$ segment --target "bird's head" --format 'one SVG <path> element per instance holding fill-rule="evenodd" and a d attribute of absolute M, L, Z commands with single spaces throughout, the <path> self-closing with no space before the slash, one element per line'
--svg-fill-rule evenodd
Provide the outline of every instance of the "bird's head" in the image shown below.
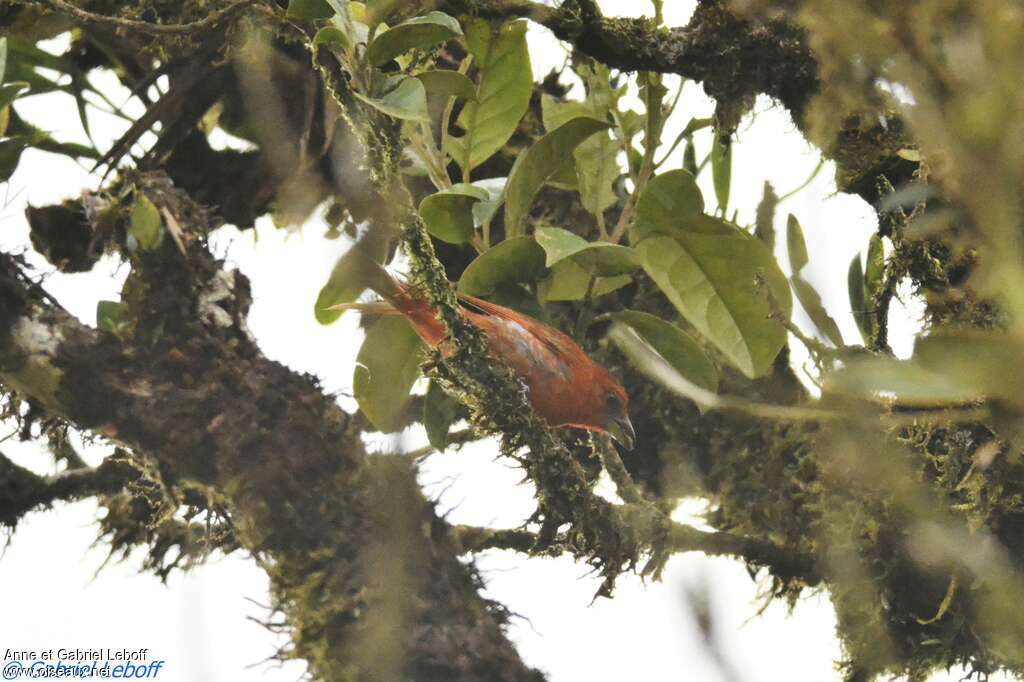
<path fill-rule="evenodd" d="M 595 399 L 602 422 L 600 426 L 619 443 L 628 450 L 632 449 L 635 443 L 636 435 L 629 418 L 628 396 L 622 385 L 609 373 L 601 367 L 599 375 L 593 385 L 596 391 Z"/>

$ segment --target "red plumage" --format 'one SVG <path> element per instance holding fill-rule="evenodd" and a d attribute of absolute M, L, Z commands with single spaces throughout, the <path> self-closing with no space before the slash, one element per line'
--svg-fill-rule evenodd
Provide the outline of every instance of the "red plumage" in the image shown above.
<path fill-rule="evenodd" d="M 606 369 L 589 358 L 572 339 L 558 330 L 508 308 L 471 296 L 459 295 L 467 319 L 485 334 L 491 353 L 506 363 L 527 385 L 529 399 L 536 412 L 552 426 L 568 426 L 609 433 L 629 449 L 635 437 L 628 417 L 628 397 L 623 387 Z M 370 277 L 370 287 L 384 298 L 394 311 L 405 316 L 423 341 L 447 354 L 445 328 L 427 302 L 408 286 L 397 281 L 382 268 L 376 265 Z M 337 307 L 363 309 L 369 307 L 356 304 Z M 378 306 L 375 312 L 387 312 Z"/>

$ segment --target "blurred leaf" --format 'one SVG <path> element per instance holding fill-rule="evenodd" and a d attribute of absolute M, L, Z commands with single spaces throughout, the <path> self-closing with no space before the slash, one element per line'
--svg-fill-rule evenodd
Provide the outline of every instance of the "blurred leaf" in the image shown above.
<path fill-rule="evenodd" d="M 457 20 L 442 11 L 431 11 L 425 15 L 413 18 L 403 22 L 376 36 L 367 48 L 366 57 L 370 65 L 379 66 L 412 49 L 426 49 L 462 35 L 462 30 Z"/>
<path fill-rule="evenodd" d="M 163 235 L 162 220 L 158 209 L 148 197 L 141 192 L 136 191 L 135 198 L 131 213 L 129 234 L 135 239 L 141 249 L 146 250 L 151 250 L 157 247 L 160 243 Z"/>
<path fill-rule="evenodd" d="M 687 334 L 677 326 L 652 315 L 637 311 L 623 311 L 611 314 L 612 320 L 629 326 L 644 341 L 648 344 L 677 371 L 690 382 L 712 391 L 718 391 L 718 371 L 702 348 Z"/>
<path fill-rule="evenodd" d="M 764 244 L 735 226 L 729 226 L 732 233 L 682 232 L 675 237 L 650 237 L 635 247 L 645 270 L 676 307 L 697 330 L 720 349 L 725 356 L 748 377 L 755 378 L 766 373 L 786 340 L 786 328 L 768 316 L 771 312 L 765 295 L 756 288 L 756 275 L 762 273 L 783 314 L 791 315 L 792 300 L 786 280 Z"/>
<path fill-rule="evenodd" d="M 353 381 L 353 390 L 360 409 L 381 432 L 392 432 L 402 428 L 399 418 L 408 399 L 411 388 L 420 374 L 420 368 L 422 343 L 406 319 L 400 316 L 380 317 L 368 330 L 357 357 Z"/>
<path fill-rule="evenodd" d="M 28 145 L 29 140 L 22 136 L 12 136 L 0 139 L 0 182 L 8 181 L 16 169 L 20 159 L 21 154 Z"/>
<path fill-rule="evenodd" d="M 518 157 L 509 176 L 506 192 L 505 225 L 506 235 L 514 237 L 521 233 L 521 225 L 527 214 L 536 194 L 564 159 L 570 156 L 578 144 L 595 133 L 610 127 L 608 123 L 587 117 L 578 117 L 567 122 L 542 137 Z"/>
<path fill-rule="evenodd" d="M 636 215 L 632 229 L 632 240 L 638 241 L 647 236 L 657 233 L 672 235 L 685 228 L 686 223 L 702 215 L 704 208 L 704 200 L 693 175 L 686 170 L 676 169 L 653 177 L 644 188 L 637 202 Z"/>
<path fill-rule="evenodd" d="M 295 20 L 311 21 L 330 18 L 334 15 L 335 11 L 325 0 L 290 0 L 286 14 L 287 18 Z"/>
<path fill-rule="evenodd" d="M 356 97 L 384 113 L 395 118 L 423 122 L 429 122 L 429 118 L 426 100 L 426 92 L 421 81 L 413 77 L 402 76 L 394 80 L 394 86 L 377 97 L 369 97 L 357 92 L 353 93 Z"/>
<path fill-rule="evenodd" d="M 695 146 L 692 137 L 687 137 L 686 144 L 683 153 L 683 157 L 682 161 L 683 169 L 695 176 L 697 175 L 699 171 L 696 159 Z"/>
<path fill-rule="evenodd" d="M 981 396 L 973 386 L 966 385 L 955 378 L 928 369 L 913 361 L 901 361 L 885 357 L 871 357 L 851 360 L 841 369 L 828 375 L 824 388 L 826 392 L 837 392 L 850 393 L 867 397 L 879 394 L 893 394 L 903 405 L 933 405 L 937 403 L 961 403 L 976 399 Z"/>
<path fill-rule="evenodd" d="M 473 83 L 465 74 L 451 70 L 432 70 L 421 73 L 416 76 L 423 84 L 428 95 L 440 97 L 455 96 L 470 101 L 477 101 L 476 87 Z"/>
<path fill-rule="evenodd" d="M 762 197 L 757 206 L 756 211 L 754 235 L 765 244 L 768 249 L 774 253 L 776 242 L 776 236 L 774 224 L 775 214 L 779 200 L 770 182 L 766 180 L 763 185 Z"/>
<path fill-rule="evenodd" d="M 816 328 L 831 342 L 837 347 L 843 346 L 843 340 L 841 332 L 836 322 L 828 313 L 824 306 L 818 293 L 811 284 L 798 275 L 793 275 L 791 282 L 793 289 L 800 304 Z"/>
<path fill-rule="evenodd" d="M 6 107 L 14 101 L 21 93 L 29 88 L 29 83 L 22 81 L 0 84 L 0 108 Z"/>
<path fill-rule="evenodd" d="M 449 189 L 425 197 L 420 204 L 419 212 L 430 234 L 448 243 L 457 244 L 465 243 L 472 237 L 474 230 L 473 206 L 479 201 L 489 199 L 489 193 L 481 188 L 459 183 Z"/>
<path fill-rule="evenodd" d="M 732 145 L 722 143 L 716 131 L 712 144 L 711 161 L 713 183 L 719 211 L 724 215 L 728 206 L 730 194 L 732 161 L 731 157 Z"/>
<path fill-rule="evenodd" d="M 14 110 L 9 108 L 9 124 L 6 132 L 11 137 L 20 137 L 24 139 L 27 145 L 40 150 L 76 158 L 98 159 L 100 155 L 95 149 L 81 144 L 57 141 L 44 131 L 24 121 Z"/>
<path fill-rule="evenodd" d="M 540 227 L 535 230 L 535 238 L 545 251 L 547 268 L 569 257 L 589 273 L 604 277 L 618 276 L 630 273 L 639 267 L 639 262 L 633 249 L 605 242 L 589 242 L 581 237 L 564 229 L 552 227 Z"/>
<path fill-rule="evenodd" d="M 466 26 L 466 42 L 479 74 L 476 102 L 467 102 L 456 123 L 466 132 L 461 138 L 448 137 L 449 153 L 466 173 L 498 151 L 512 135 L 526 110 L 533 90 L 533 78 L 525 35 L 527 26 L 526 21 L 517 21 L 494 27 L 487 21 L 477 19 Z"/>
<path fill-rule="evenodd" d="M 330 310 L 331 306 L 355 301 L 369 286 L 370 278 L 365 272 L 362 265 L 366 257 L 380 264 L 387 258 L 388 238 L 380 231 L 370 231 L 338 259 L 327 281 L 318 294 L 314 307 L 314 316 L 321 325 L 333 324 L 344 312 L 339 310 Z"/>
<path fill-rule="evenodd" d="M 946 403 L 956 404 L 988 398 L 1021 405 L 1024 387 L 1020 373 L 1008 370 L 1022 364 L 1021 352 L 1024 342 L 1018 337 L 997 332 L 958 331 L 937 333 L 917 339 L 913 356 L 908 360 L 901 361 L 885 357 L 874 357 L 852 360 L 844 368 L 830 376 L 825 388 L 865 395 L 892 394 L 903 404 L 932 405 Z"/>
<path fill-rule="evenodd" d="M 788 255 L 791 271 L 795 277 L 809 262 L 808 254 L 802 229 L 800 224 L 797 219 L 793 214 L 789 214 L 787 221 L 787 245 Z"/>
<path fill-rule="evenodd" d="M 873 337 L 872 329 L 873 325 L 872 315 L 868 309 L 865 294 L 865 285 L 861 257 L 858 253 L 851 262 L 848 271 L 847 282 L 851 311 L 865 343 L 870 343 Z"/>
<path fill-rule="evenodd" d="M 97 303 L 96 315 L 97 319 L 97 327 L 101 330 L 107 331 L 118 335 L 122 334 L 130 324 L 131 320 L 128 316 L 128 307 L 121 302 L 105 300 L 102 300 Z"/>
<path fill-rule="evenodd" d="M 0 83 L 4 83 L 6 76 L 7 54 L 8 43 L 7 37 L 0 37 Z"/>
<path fill-rule="evenodd" d="M 865 300 L 873 305 L 877 299 L 882 287 L 885 260 L 884 255 L 884 247 L 882 239 L 878 234 L 872 234 L 869 243 L 864 279 L 865 293 Z"/>
<path fill-rule="evenodd" d="M 481 254 L 468 265 L 458 283 L 458 291 L 465 294 L 486 297 L 500 287 L 518 283 L 532 283 L 542 277 L 545 271 L 543 250 L 532 237 L 522 237 L 505 240 Z"/>
<path fill-rule="evenodd" d="M 352 46 L 349 36 L 342 30 L 335 26 L 327 26 L 320 29 L 313 38 L 313 46 L 315 48 L 324 45 L 340 47 L 344 52 L 350 50 Z"/>
<path fill-rule="evenodd" d="M 569 259 L 561 261 L 554 265 L 548 277 L 541 281 L 538 288 L 540 299 L 546 302 L 558 301 L 582 300 L 587 296 L 588 288 L 593 299 L 610 293 L 630 283 L 633 278 L 628 275 L 623 275 L 608 277 L 597 277 L 591 290 L 590 285 L 593 274 L 573 260 Z"/>
<path fill-rule="evenodd" d="M 431 381 L 424 400 L 424 407 L 423 422 L 430 445 L 439 451 L 443 451 L 448 446 L 448 435 L 452 424 L 458 419 L 461 409 L 459 403 L 453 398 L 435 381 Z"/>

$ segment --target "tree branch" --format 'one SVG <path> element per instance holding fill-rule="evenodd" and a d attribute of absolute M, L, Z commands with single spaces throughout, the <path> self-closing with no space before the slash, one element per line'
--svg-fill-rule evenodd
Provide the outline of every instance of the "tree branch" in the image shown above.
<path fill-rule="evenodd" d="M 350 419 L 308 376 L 297 375 L 261 355 L 243 323 L 250 299 L 244 276 L 223 271 L 202 245 L 210 217 L 159 175 L 131 176 L 137 191 L 173 217 L 183 231 L 184 257 L 170 238 L 154 251 L 136 250 L 123 296 L 133 330 L 121 336 L 86 328 L 48 299 L 14 256 L 0 255 L 0 380 L 6 388 L 39 401 L 49 412 L 156 458 L 164 474 L 224 500 L 238 542 L 268 570 L 275 604 L 291 622 L 292 643 L 282 656 L 306 659 L 317 679 L 339 679 L 355 671 L 372 679 L 537 680 L 541 676 L 524 665 L 502 632 L 506 615 L 478 596 L 479 577 L 458 559 L 458 548 L 420 491 L 412 467 L 401 458 L 367 457 Z M 128 220 L 127 208 L 116 219 Z"/>
<path fill-rule="evenodd" d="M 105 460 L 99 467 L 71 469 L 49 476 L 41 476 L 17 464 L 0 453 L 0 526 L 15 527 L 22 516 L 35 509 L 50 506 L 59 501 L 72 501 L 117 492 L 138 477 L 138 472 L 123 462 L 115 459 Z"/>
<path fill-rule="evenodd" d="M 783 21 L 758 22 L 737 17 L 715 0 L 699 3 L 688 25 L 661 30 L 648 19 L 614 18 L 603 17 L 593 2 L 568 1 L 556 9 L 526 0 L 451 0 L 443 5 L 452 11 L 500 19 L 527 18 L 548 28 L 560 39 L 570 43 L 579 51 L 611 67 L 625 71 L 649 71 L 674 74 L 703 83 L 706 92 L 719 103 L 718 117 L 730 131 L 756 94 L 765 93 L 777 99 L 790 110 L 796 120 L 802 120 L 807 104 L 819 88 L 817 63 L 806 42 L 803 30 Z"/>

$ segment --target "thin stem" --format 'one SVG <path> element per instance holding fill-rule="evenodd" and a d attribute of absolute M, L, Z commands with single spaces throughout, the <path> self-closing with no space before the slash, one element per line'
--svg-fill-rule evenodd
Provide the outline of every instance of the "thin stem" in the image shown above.
<path fill-rule="evenodd" d="M 456 96 L 449 96 L 444 109 L 440 123 L 440 151 L 442 156 L 444 168 L 447 168 L 448 162 L 447 147 L 447 143 L 451 118 L 456 100 Z M 458 72 L 462 74 L 466 74 L 472 62 L 472 55 L 467 55 L 460 64 Z"/>
<path fill-rule="evenodd" d="M 798 193 L 811 184 L 825 164 L 825 160 L 823 156 L 819 161 L 815 168 L 807 179 L 799 186 L 787 193 L 783 195 L 777 200 L 777 204 L 782 202 Z"/>

